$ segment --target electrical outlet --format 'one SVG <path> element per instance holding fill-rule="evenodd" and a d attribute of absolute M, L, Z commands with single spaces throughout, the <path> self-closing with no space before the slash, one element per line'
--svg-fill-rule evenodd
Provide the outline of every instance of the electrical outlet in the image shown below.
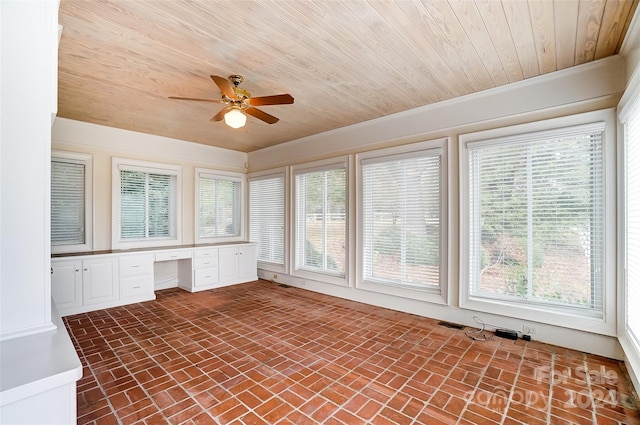
<path fill-rule="evenodd" d="M 273 275 L 273 280 L 277 279 L 278 277 L 278 275 L 276 274 Z"/>
<path fill-rule="evenodd" d="M 536 328 L 531 325 L 527 324 L 523 324 L 523 329 L 522 331 L 523 335 L 532 335 L 536 334 Z"/>

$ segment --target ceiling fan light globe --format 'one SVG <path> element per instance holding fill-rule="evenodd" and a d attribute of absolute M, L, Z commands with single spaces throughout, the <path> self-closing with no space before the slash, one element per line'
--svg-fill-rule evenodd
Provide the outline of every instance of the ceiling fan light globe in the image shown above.
<path fill-rule="evenodd" d="M 238 109 L 233 109 L 224 115 L 224 120 L 227 125 L 233 128 L 240 128 L 244 126 L 247 118 L 245 114 Z"/>

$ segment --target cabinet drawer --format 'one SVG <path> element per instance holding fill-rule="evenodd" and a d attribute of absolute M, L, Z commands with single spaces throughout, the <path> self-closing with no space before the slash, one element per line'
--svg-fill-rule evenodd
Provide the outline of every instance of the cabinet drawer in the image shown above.
<path fill-rule="evenodd" d="M 192 258 L 192 251 L 188 250 L 182 250 L 178 251 L 172 251 L 160 252 L 155 254 L 155 261 L 159 262 L 160 261 L 167 261 L 185 259 Z"/>
<path fill-rule="evenodd" d="M 149 275 L 153 275 L 153 255 L 124 255 L 119 257 L 119 268 L 120 278 Z"/>
<path fill-rule="evenodd" d="M 199 259 L 213 259 L 217 261 L 218 257 L 218 249 L 201 249 L 203 250 L 198 250 L 194 251 L 195 256 L 194 254 L 196 260 Z"/>
<path fill-rule="evenodd" d="M 209 268 L 205 268 L 199 269 L 194 271 L 194 286 L 204 286 L 214 284 L 218 282 L 218 267 L 211 267 Z"/>
<path fill-rule="evenodd" d="M 140 296 L 152 294 L 154 290 L 154 286 L 153 275 L 149 276 L 142 276 L 125 278 L 120 280 L 120 294 L 121 298 L 127 298 Z"/>
<path fill-rule="evenodd" d="M 202 258 L 196 257 L 194 261 L 194 269 L 201 269 L 205 268 L 218 267 L 218 260 L 217 255 L 215 258 L 211 257 Z"/>

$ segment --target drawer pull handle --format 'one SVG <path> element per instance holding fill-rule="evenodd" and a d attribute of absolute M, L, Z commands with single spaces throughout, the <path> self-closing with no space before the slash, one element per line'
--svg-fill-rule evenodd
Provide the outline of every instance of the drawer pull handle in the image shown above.
<path fill-rule="evenodd" d="M 210 278 L 212 276 L 209 275 L 207 275 L 203 277 L 207 278 Z"/>
<path fill-rule="evenodd" d="M 134 289 L 138 289 L 142 287 L 138 285 L 139 286 L 135 286 L 131 287 Z"/>
<path fill-rule="evenodd" d="M 133 265 L 132 268 L 136 268 L 140 267 L 140 265 Z"/>

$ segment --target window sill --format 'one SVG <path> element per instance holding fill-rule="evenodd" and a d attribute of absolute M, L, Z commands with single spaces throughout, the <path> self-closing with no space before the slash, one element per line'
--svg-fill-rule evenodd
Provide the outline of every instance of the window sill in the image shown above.
<path fill-rule="evenodd" d="M 182 241 L 177 239 L 155 239 L 153 240 L 146 240 L 124 241 L 118 241 L 113 243 L 113 250 L 124 250 L 142 248 L 153 248 L 182 245 Z"/>
<path fill-rule="evenodd" d="M 525 304 L 519 304 L 498 300 L 474 298 L 469 297 L 461 300 L 461 308 L 465 309 L 510 317 L 527 321 L 531 321 L 608 336 L 616 336 L 616 327 L 615 323 L 608 323 L 603 317 L 583 316 L 573 314 L 568 308 L 565 312 L 558 309 L 545 309 L 544 307 Z"/>
<path fill-rule="evenodd" d="M 223 237 L 214 237 L 206 238 L 196 237 L 195 242 L 197 244 L 202 244 L 223 243 L 227 243 L 244 242 L 247 240 L 241 235 L 233 235 L 235 236 Z"/>
<path fill-rule="evenodd" d="M 372 281 L 368 280 L 365 280 L 358 283 L 355 288 L 359 289 L 389 295 L 437 304 L 446 305 L 447 301 L 440 288 L 441 287 L 426 287 L 422 288 L 417 286 L 413 287 L 409 285 L 405 285 Z"/>
<path fill-rule="evenodd" d="M 333 275 L 333 274 L 310 271 L 305 269 L 295 269 L 291 275 L 295 277 L 312 280 L 320 282 L 333 284 L 346 287 L 349 286 L 348 280 L 345 276 Z"/>

